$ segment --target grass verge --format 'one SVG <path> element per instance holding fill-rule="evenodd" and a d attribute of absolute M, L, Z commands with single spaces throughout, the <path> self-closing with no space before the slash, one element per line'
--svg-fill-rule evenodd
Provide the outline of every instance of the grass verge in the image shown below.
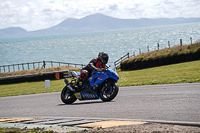
<path fill-rule="evenodd" d="M 118 84 L 119 86 L 123 86 L 144 85 L 161 84 L 178 83 L 199 82 L 200 82 L 200 60 L 196 61 L 195 61 L 164 66 L 145 69 L 140 70 L 128 71 L 122 71 L 118 70 L 118 73 L 120 78 Z M 50 84 L 52 86 L 48 88 L 45 88 L 45 83 L 44 81 L 36 82 L 30 82 L 14 84 L 2 85 L 0 85 L 0 97 L 12 96 L 19 95 L 23 95 L 40 93 L 55 92 L 61 91 L 65 84 L 63 80 L 63 79 L 59 80 L 52 80 Z"/>
<path fill-rule="evenodd" d="M 29 129 L 24 129 L 10 128 L 0 128 L 0 132 L 3 133 L 53 133 L 53 131 L 44 131 L 41 129 L 33 129 L 27 130 Z"/>
<path fill-rule="evenodd" d="M 45 83 L 44 81 L 34 82 L 30 82 L 20 83 L 12 84 L 0 85 L 0 97 L 11 96 L 23 95 L 34 94 L 42 93 L 55 92 L 61 91 L 65 85 L 65 84 L 63 79 L 59 80 L 51 80 L 50 82 L 50 86 L 49 88 L 45 88 Z"/>
<path fill-rule="evenodd" d="M 119 83 L 118 81 L 119 86 L 124 86 L 143 85 L 161 84 L 178 83 L 198 82 L 200 82 L 200 60 L 196 61 L 189 62 L 176 64 L 163 66 L 139 70 L 131 71 L 118 71 L 119 76 L 120 78 Z"/>

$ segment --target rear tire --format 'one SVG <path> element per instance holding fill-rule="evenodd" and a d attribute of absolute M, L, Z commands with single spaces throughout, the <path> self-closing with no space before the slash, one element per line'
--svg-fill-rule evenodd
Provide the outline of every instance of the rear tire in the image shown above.
<path fill-rule="evenodd" d="M 116 96 L 118 94 L 119 88 L 117 84 L 118 83 L 114 83 L 116 84 L 110 85 L 109 89 L 106 90 L 104 85 L 103 87 L 103 91 L 101 90 L 99 94 L 100 99 L 104 102 L 107 102 L 113 100 Z"/>
<path fill-rule="evenodd" d="M 77 100 L 77 99 L 73 93 L 74 92 L 71 92 L 69 88 L 66 86 L 65 86 L 62 91 L 61 94 L 61 99 L 63 103 L 67 104 L 71 104 Z"/>

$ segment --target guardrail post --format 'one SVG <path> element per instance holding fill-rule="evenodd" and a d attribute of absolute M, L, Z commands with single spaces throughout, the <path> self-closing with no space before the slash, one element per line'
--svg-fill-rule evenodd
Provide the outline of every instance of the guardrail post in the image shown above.
<path fill-rule="evenodd" d="M 51 61 L 51 65 L 53 68 L 53 61 Z"/>
<path fill-rule="evenodd" d="M 13 64 L 13 69 L 15 72 L 15 68 Z"/>
<path fill-rule="evenodd" d="M 5 66 L 3 66 L 4 72 L 5 74 Z"/>
<path fill-rule="evenodd" d="M 42 66 L 44 69 L 46 64 L 45 61 L 43 61 L 43 66 Z"/>
<path fill-rule="evenodd" d="M 128 59 L 129 57 L 129 53 L 127 53 Z"/>
<path fill-rule="evenodd" d="M 159 43 L 157 43 L 158 51 L 159 49 Z"/>
<path fill-rule="evenodd" d="M 6 71 L 5 66 L 3 66 L 4 74 Z"/>
<path fill-rule="evenodd" d="M 139 49 L 139 54 L 141 54 L 141 49 Z"/>
<path fill-rule="evenodd" d="M 28 70 L 30 70 L 29 65 L 29 63 L 27 63 L 28 67 Z"/>
<path fill-rule="evenodd" d="M 192 37 L 190 37 L 191 45 L 192 43 Z"/>
<path fill-rule="evenodd" d="M 8 70 L 10 73 L 10 66 L 8 64 Z"/>
<path fill-rule="evenodd" d="M 168 45 L 170 49 L 170 41 L 168 41 Z"/>
<path fill-rule="evenodd" d="M 24 71 L 24 65 L 22 63 L 22 67 Z"/>
<path fill-rule="evenodd" d="M 182 39 L 180 39 L 180 46 L 182 46 Z"/>

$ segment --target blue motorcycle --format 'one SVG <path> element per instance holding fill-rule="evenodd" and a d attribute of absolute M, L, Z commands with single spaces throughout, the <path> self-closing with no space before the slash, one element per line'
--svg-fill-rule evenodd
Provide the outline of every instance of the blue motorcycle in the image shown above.
<path fill-rule="evenodd" d="M 65 78 L 64 82 L 65 80 L 66 85 L 63 89 L 61 93 L 61 99 L 63 103 L 67 104 L 71 104 L 77 100 L 77 99 L 81 100 L 85 100 L 100 99 L 104 102 L 107 102 L 113 100 L 116 96 L 118 94 L 119 88 L 117 84 L 119 77 L 117 73 L 113 70 L 110 67 L 106 66 L 107 68 L 100 72 L 94 71 L 93 70 L 92 76 L 86 79 L 85 79 L 81 82 L 80 83 L 78 87 L 77 86 L 75 87 L 77 80 L 80 74 L 79 72 L 71 71 L 69 71 L 67 78 Z M 71 81 L 69 82 L 68 78 L 71 78 Z"/>

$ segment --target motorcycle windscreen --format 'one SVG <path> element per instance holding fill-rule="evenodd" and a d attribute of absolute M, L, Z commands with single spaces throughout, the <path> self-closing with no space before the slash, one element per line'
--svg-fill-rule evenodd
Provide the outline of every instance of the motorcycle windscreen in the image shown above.
<path fill-rule="evenodd" d="M 82 100 L 96 99 L 100 99 L 99 98 L 97 94 L 92 94 L 83 92 L 79 92 L 74 94 L 77 99 Z"/>
<path fill-rule="evenodd" d="M 79 72 L 71 71 L 72 76 L 73 76 L 77 78 L 79 78 L 80 73 Z"/>

